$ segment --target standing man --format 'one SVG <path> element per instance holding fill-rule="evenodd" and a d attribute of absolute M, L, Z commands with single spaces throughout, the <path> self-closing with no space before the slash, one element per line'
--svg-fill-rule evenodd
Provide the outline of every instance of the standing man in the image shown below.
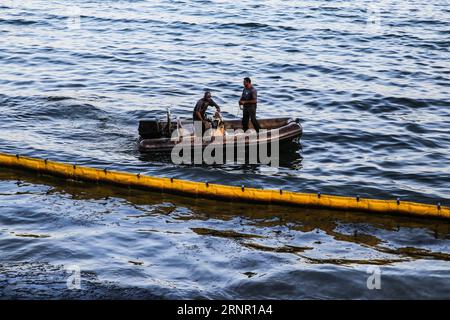
<path fill-rule="evenodd" d="M 197 102 L 193 112 L 193 120 L 196 121 L 202 121 L 202 132 L 206 132 L 205 131 L 207 119 L 206 121 L 206 111 L 209 105 L 210 106 L 214 106 L 219 113 L 220 111 L 220 107 L 212 100 L 212 96 L 210 91 L 205 91 L 204 96 L 204 97 L 199 100 Z"/>
<path fill-rule="evenodd" d="M 244 87 L 241 98 L 239 101 L 239 105 L 243 105 L 243 113 L 242 124 L 244 132 L 248 130 L 249 117 L 250 118 L 254 128 L 258 133 L 260 129 L 259 123 L 256 118 L 257 98 L 257 90 L 252 86 L 250 77 L 245 77 L 243 83 Z"/>

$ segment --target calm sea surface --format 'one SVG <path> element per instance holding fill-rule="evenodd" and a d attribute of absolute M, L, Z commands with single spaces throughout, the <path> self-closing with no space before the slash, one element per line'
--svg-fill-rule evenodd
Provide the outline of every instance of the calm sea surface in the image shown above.
<path fill-rule="evenodd" d="M 370 1 L 230 1 L 69 1 L 0 1 L 0 151 L 80 164 L 159 176 L 246 186 L 375 198 L 407 200 L 450 205 L 450 4 L 449 0 L 382 1 L 376 6 Z M 68 181 L 0 168 L 0 298 L 283 298 L 287 299 L 318 298 L 450 298 L 450 223 L 445 221 L 203 200 Z M 262 165 L 174 166 L 169 157 L 158 154 L 142 155 L 138 150 L 138 119 L 163 116 L 168 106 L 177 117 L 189 118 L 204 89 L 211 89 L 226 118 L 235 118 L 244 76 L 251 76 L 259 96 L 258 117 L 300 117 L 305 133 L 296 148 L 284 151 L 277 171 Z M 66 281 L 80 270 L 81 290 L 69 290 Z M 367 281 L 371 275 L 380 273 L 381 290 L 368 290 Z"/>

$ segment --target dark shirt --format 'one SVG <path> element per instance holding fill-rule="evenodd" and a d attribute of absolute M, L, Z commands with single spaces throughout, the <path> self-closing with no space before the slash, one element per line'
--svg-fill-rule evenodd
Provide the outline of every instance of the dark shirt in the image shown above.
<path fill-rule="evenodd" d="M 250 89 L 244 88 L 242 93 L 241 100 L 257 100 L 257 90 L 252 86 Z M 244 106 L 247 107 L 256 107 L 257 105 L 257 103 L 245 103 Z"/>
<path fill-rule="evenodd" d="M 199 100 L 198 101 L 194 109 L 194 114 L 199 111 L 203 118 L 208 107 L 209 106 L 213 106 L 217 108 L 219 108 L 219 107 L 212 99 L 208 102 L 203 98 Z"/>

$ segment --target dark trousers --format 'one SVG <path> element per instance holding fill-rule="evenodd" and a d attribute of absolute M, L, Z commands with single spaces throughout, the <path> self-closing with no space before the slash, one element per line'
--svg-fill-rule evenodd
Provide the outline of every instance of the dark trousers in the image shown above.
<path fill-rule="evenodd" d="M 243 109 L 243 115 L 242 122 L 243 130 L 246 131 L 248 130 L 249 119 L 250 119 L 256 132 L 259 132 L 260 128 L 260 126 L 256 118 L 256 106 L 244 106 Z"/>
<path fill-rule="evenodd" d="M 203 134 L 206 130 L 205 124 L 203 123 L 202 119 L 199 118 L 195 112 L 193 114 L 193 121 L 202 121 L 202 130 L 201 134 L 200 132 L 195 132 L 196 136 L 201 137 L 202 137 Z"/>

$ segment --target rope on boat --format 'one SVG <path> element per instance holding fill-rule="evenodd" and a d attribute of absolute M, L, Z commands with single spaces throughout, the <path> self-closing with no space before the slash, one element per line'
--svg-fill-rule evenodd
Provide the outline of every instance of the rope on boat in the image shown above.
<path fill-rule="evenodd" d="M 157 191 L 218 199 L 229 199 L 284 205 L 291 205 L 348 211 L 361 211 L 384 214 L 386 213 L 450 219 L 450 207 L 443 206 L 439 203 L 434 205 L 403 201 L 398 198 L 394 200 L 365 199 L 359 196 L 353 197 L 346 197 L 318 194 L 301 193 L 282 190 L 273 190 L 231 186 L 182 180 L 170 178 L 163 178 L 125 172 L 121 172 L 50 161 L 16 155 L 0 153 L 0 167 L 10 167 L 24 169 L 61 177 L 86 181 L 104 183 Z"/>

